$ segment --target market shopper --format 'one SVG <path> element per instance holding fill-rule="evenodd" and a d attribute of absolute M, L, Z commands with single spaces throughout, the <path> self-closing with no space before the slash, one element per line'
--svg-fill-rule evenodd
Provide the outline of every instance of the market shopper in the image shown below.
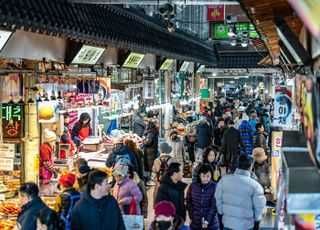
<path fill-rule="evenodd" d="M 205 117 L 201 117 L 201 119 L 198 124 L 197 127 L 197 147 L 198 147 L 196 159 L 197 161 L 202 160 L 202 154 L 203 150 L 211 145 L 212 141 L 212 135 L 210 127 L 208 123 L 205 119 Z"/>
<path fill-rule="evenodd" d="M 195 161 L 195 154 L 197 151 L 196 143 L 197 141 L 197 136 L 196 132 L 190 132 L 185 136 L 184 141 L 184 143 L 187 149 L 188 154 L 189 158 L 189 159 L 193 164 Z"/>
<path fill-rule="evenodd" d="M 148 199 L 146 187 L 144 182 L 139 176 L 136 172 L 134 172 L 132 165 L 128 165 L 128 175 L 130 179 L 134 181 L 137 185 L 139 189 L 142 194 L 142 199 L 140 203 L 141 210 L 141 214 L 146 218 L 148 217 Z"/>
<path fill-rule="evenodd" d="M 82 192 L 80 193 L 84 192 L 87 187 L 88 181 L 88 175 L 91 169 L 90 168 L 86 160 L 82 158 L 78 158 L 74 163 L 74 165 L 75 175 L 77 180 L 73 187 L 75 187 L 77 191 Z"/>
<path fill-rule="evenodd" d="M 238 160 L 238 166 L 234 174 L 225 175 L 218 183 L 215 194 L 216 202 L 219 218 L 220 228 L 229 230 L 231 229 L 236 230 L 259 229 L 259 225 L 265 204 L 266 204 L 266 199 L 263 192 L 263 189 L 259 183 L 249 177 L 254 163 L 253 157 L 249 155 L 241 155 Z"/>
<path fill-rule="evenodd" d="M 81 198 L 74 207 L 72 211 L 71 228 L 73 230 L 86 230 L 90 229 L 99 230 L 103 230 L 107 229 L 114 230 L 126 230 L 123 220 L 121 212 L 117 202 L 114 197 L 110 195 L 110 190 L 111 186 L 107 183 L 107 173 L 97 170 L 93 170 L 95 171 L 90 172 L 88 180 L 88 189 L 83 193 Z"/>
<path fill-rule="evenodd" d="M 137 173 L 142 180 L 144 175 L 143 158 L 143 154 L 134 141 L 130 139 L 126 139 L 124 142 L 124 145 L 128 147 L 134 155 L 135 158 L 137 163 Z"/>
<path fill-rule="evenodd" d="M 270 174 L 270 170 L 268 162 L 268 158 L 263 148 L 258 147 L 254 149 L 252 155 L 255 160 L 253 167 L 254 172 L 257 177 L 258 181 L 264 189 L 265 194 L 266 193 L 270 193 L 271 179 Z"/>
<path fill-rule="evenodd" d="M 138 136 L 142 137 L 145 131 L 147 125 L 146 124 L 143 119 L 145 115 L 143 111 L 141 110 L 139 110 L 136 115 L 133 122 L 133 132 L 137 134 Z"/>
<path fill-rule="evenodd" d="M 256 132 L 256 126 L 259 122 L 259 118 L 258 117 L 257 112 L 253 111 L 251 114 L 249 122 L 251 126 L 252 127 L 254 132 Z"/>
<path fill-rule="evenodd" d="M 199 176 L 199 170 L 203 164 L 205 164 L 210 165 L 211 169 L 214 174 L 213 173 L 212 180 L 216 182 L 217 182 L 220 180 L 221 176 L 221 163 L 222 165 L 220 151 L 218 146 L 212 146 L 207 148 L 206 148 L 203 153 L 203 159 L 202 163 L 201 163 L 195 167 L 195 168 L 192 179 L 193 182 L 197 181 L 197 180 Z"/>
<path fill-rule="evenodd" d="M 152 171 L 152 169 L 153 163 L 157 156 L 158 148 L 158 139 L 159 133 L 157 129 L 156 128 L 156 124 L 153 122 L 149 122 L 147 131 L 146 136 L 144 140 L 144 155 L 145 171 L 153 172 Z"/>
<path fill-rule="evenodd" d="M 184 195 L 184 191 L 187 186 L 188 185 L 183 182 L 182 183 L 183 173 L 183 169 L 181 164 L 176 162 L 172 162 L 169 166 L 165 175 L 162 181 L 160 182 L 160 186 L 156 196 L 155 203 L 156 204 L 161 201 L 169 201 L 173 203 L 176 208 L 176 214 L 183 218 L 183 220 L 186 220 L 186 209 Z"/>
<path fill-rule="evenodd" d="M 253 148 L 257 148 L 258 147 L 263 148 L 266 152 L 267 148 L 267 134 L 268 133 L 264 132 L 264 127 L 262 123 L 257 123 L 255 127 L 256 129 L 255 134 L 254 132 L 253 143 Z"/>
<path fill-rule="evenodd" d="M 240 134 L 243 144 L 244 142 L 245 148 L 242 148 L 242 152 L 248 155 L 250 155 L 252 154 L 253 144 L 253 129 L 250 124 L 248 120 L 248 118 L 243 118 L 242 121 L 241 125 L 239 127 Z"/>
<path fill-rule="evenodd" d="M 188 190 L 186 200 L 186 204 L 190 219 L 191 224 L 190 225 L 192 230 L 198 230 L 205 229 L 216 230 L 220 229 L 219 226 L 217 213 L 216 206 L 216 201 L 214 196 L 216 187 L 216 185 L 213 181 L 213 173 L 211 165 L 207 164 L 202 164 L 199 169 L 198 174 L 196 181 L 192 182 Z"/>
<path fill-rule="evenodd" d="M 59 185 L 61 192 L 60 194 L 56 196 L 56 200 L 54 210 L 58 213 L 62 215 L 70 222 L 72 209 L 77 202 L 80 198 L 80 194 L 73 186 L 76 181 L 76 178 L 74 174 L 68 173 L 63 175 L 59 178 Z"/>
<path fill-rule="evenodd" d="M 60 214 L 59 214 L 53 210 L 47 209 L 41 209 L 36 215 L 37 224 L 36 227 L 37 230 L 63 230 L 67 229 L 66 221 L 62 218 Z"/>
<path fill-rule="evenodd" d="M 113 189 L 113 195 L 118 202 L 120 209 L 122 214 L 130 214 L 141 215 L 141 211 L 140 202 L 141 202 L 143 197 L 142 193 L 136 183 L 128 177 L 129 170 L 128 165 L 121 164 L 117 164 L 114 168 L 113 171 L 113 175 L 115 179 L 116 183 Z M 130 208 L 132 201 L 136 207 L 136 213 L 130 213 Z"/>
<path fill-rule="evenodd" d="M 161 201 L 155 205 L 154 211 L 155 215 L 155 220 L 151 223 L 150 230 L 189 230 L 188 226 L 184 225 L 184 221 L 180 216 L 176 215 L 176 209 L 173 203 L 168 201 Z"/>
<path fill-rule="evenodd" d="M 30 183 L 23 183 L 19 189 L 19 201 L 21 206 L 22 204 L 21 211 L 18 216 L 17 221 L 17 228 L 21 230 L 32 230 L 36 229 L 36 219 L 35 215 L 41 210 L 49 211 L 50 209 L 47 207 L 39 196 L 39 190 L 38 186 L 34 183 L 30 182 Z"/>
<path fill-rule="evenodd" d="M 40 168 L 39 175 L 41 180 L 41 184 L 46 185 L 50 182 L 53 176 L 56 177 L 58 176 L 58 171 L 55 167 L 54 162 L 54 149 L 56 141 L 56 134 L 48 129 L 44 130 L 43 142 L 40 147 L 40 153 L 39 157 L 40 163 Z"/>
<path fill-rule="evenodd" d="M 92 134 L 92 131 L 90 126 L 91 118 L 89 114 L 87 113 L 82 113 L 80 116 L 79 121 L 74 124 L 72 131 L 72 138 L 75 144 L 78 146 L 88 137 Z"/>
<path fill-rule="evenodd" d="M 237 159 L 240 153 L 240 146 L 244 149 L 246 148 L 245 147 L 240 135 L 240 132 L 234 127 L 234 123 L 231 119 L 228 124 L 228 129 L 224 132 L 222 142 L 221 152 L 223 155 L 224 161 L 225 167 L 226 165 L 227 170 L 234 170 L 237 164 Z"/>
<path fill-rule="evenodd" d="M 174 159 L 182 165 L 184 165 L 185 160 L 186 160 L 184 143 L 183 142 L 178 135 L 178 134 L 177 130 L 172 130 L 169 135 L 170 139 L 169 137 L 168 144 L 171 146 L 172 150 L 170 154 Z"/>
<path fill-rule="evenodd" d="M 223 118 L 221 118 L 218 120 L 218 124 L 217 126 L 214 130 L 213 132 L 214 136 L 214 144 L 217 146 L 221 147 L 222 143 L 222 140 L 223 134 L 225 130 L 225 123 Z"/>
<path fill-rule="evenodd" d="M 237 111 L 237 114 L 235 118 L 234 117 L 235 128 L 238 129 L 239 129 L 240 125 L 241 125 L 243 120 L 247 120 L 248 122 L 249 118 L 245 111 L 246 111 L 246 107 L 244 106 L 240 106 Z"/>

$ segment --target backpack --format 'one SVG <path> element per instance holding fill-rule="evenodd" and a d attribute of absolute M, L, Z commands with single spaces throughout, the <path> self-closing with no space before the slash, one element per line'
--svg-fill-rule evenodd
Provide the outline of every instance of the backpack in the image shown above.
<path fill-rule="evenodd" d="M 125 154 L 121 155 L 116 155 L 116 164 L 132 164 L 131 159 L 129 154 Z"/>
<path fill-rule="evenodd" d="M 168 162 L 171 158 L 172 157 L 169 157 L 165 160 L 161 160 L 163 159 L 159 158 L 161 162 L 160 169 L 157 176 L 158 177 L 158 181 L 160 181 L 164 176 L 166 172 L 169 165 Z"/>
<path fill-rule="evenodd" d="M 72 210 L 77 201 L 81 198 L 81 194 L 77 195 L 71 195 L 71 194 L 67 192 L 63 193 L 69 196 L 67 197 L 70 198 L 70 204 L 67 214 L 67 216 L 65 216 L 61 215 L 61 217 L 66 223 L 66 230 L 70 230 L 71 228 L 71 224 L 70 222 L 71 218 Z"/>

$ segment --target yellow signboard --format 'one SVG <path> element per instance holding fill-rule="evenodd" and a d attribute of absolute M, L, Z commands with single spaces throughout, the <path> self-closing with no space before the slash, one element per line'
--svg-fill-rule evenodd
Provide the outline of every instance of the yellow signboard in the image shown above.
<path fill-rule="evenodd" d="M 169 66 L 170 67 L 174 60 L 172 59 L 166 59 L 166 61 L 161 65 L 160 70 L 164 71 L 168 70 Z"/>
<path fill-rule="evenodd" d="M 128 56 L 128 57 L 124 63 L 122 67 L 129 68 L 138 68 L 138 67 L 143 59 L 145 55 L 144 54 L 132 53 Z"/>

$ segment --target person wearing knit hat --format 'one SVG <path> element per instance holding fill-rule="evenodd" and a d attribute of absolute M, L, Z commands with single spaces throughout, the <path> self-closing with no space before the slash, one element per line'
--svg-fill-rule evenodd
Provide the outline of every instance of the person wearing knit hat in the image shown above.
<path fill-rule="evenodd" d="M 180 138 L 178 135 L 178 134 L 177 130 L 172 130 L 170 133 L 170 137 L 168 141 L 168 143 L 172 148 L 171 154 L 170 152 L 171 157 L 175 158 L 177 162 L 178 162 L 182 165 L 184 165 L 185 160 L 186 162 L 185 148 L 184 143 Z"/>
<path fill-rule="evenodd" d="M 162 229 L 169 230 L 186 230 L 190 229 L 188 226 L 184 225 L 184 222 L 182 218 L 176 215 L 176 209 L 173 203 L 168 201 L 161 201 L 156 204 L 154 208 L 155 216 L 155 220 L 152 222 L 151 227 L 152 230 L 164 230 Z"/>
<path fill-rule="evenodd" d="M 265 193 L 269 193 L 270 191 L 271 182 L 270 177 L 270 170 L 268 162 L 268 158 L 266 154 L 264 149 L 260 147 L 258 147 L 253 149 L 252 155 L 255 160 L 255 162 L 253 166 L 254 170 L 254 174 L 255 173 L 257 177 L 259 182 L 264 189 Z"/>
<path fill-rule="evenodd" d="M 80 199 L 80 194 L 73 186 L 76 181 L 76 177 L 73 173 L 68 173 L 63 175 L 59 178 L 59 187 L 61 191 L 61 193 L 60 194 L 56 196 L 56 200 L 54 208 L 55 211 L 63 216 L 68 219 L 70 216 L 71 211 L 76 202 Z"/>
<path fill-rule="evenodd" d="M 51 180 L 53 176 L 56 177 L 58 176 L 58 171 L 55 169 L 54 164 L 54 148 L 56 140 L 56 134 L 48 129 L 44 129 L 43 140 L 43 142 L 40 147 L 40 153 L 39 157 L 40 163 L 40 168 L 39 175 L 41 180 L 41 184 L 48 184 Z"/>

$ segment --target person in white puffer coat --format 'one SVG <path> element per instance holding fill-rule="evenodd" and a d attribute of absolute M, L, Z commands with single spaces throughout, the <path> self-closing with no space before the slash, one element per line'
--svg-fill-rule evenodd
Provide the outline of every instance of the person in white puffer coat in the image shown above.
<path fill-rule="evenodd" d="M 259 225 L 263 210 L 266 204 L 266 200 L 262 186 L 256 181 L 250 178 L 250 173 L 252 169 L 254 161 L 253 157 L 241 155 L 238 161 L 238 166 L 234 174 L 225 175 L 218 183 L 215 194 L 216 204 L 218 212 L 220 225 L 220 229 L 230 230 L 228 229 L 237 230 L 254 230 L 259 229 Z"/>

